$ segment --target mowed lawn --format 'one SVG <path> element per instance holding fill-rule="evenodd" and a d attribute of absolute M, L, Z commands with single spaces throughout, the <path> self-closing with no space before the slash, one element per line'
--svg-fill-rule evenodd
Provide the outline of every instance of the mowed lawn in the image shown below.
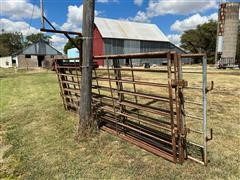
<path fill-rule="evenodd" d="M 239 156 L 240 158 L 240 118 L 240 77 L 239 70 L 216 70 L 210 67 L 210 71 L 219 72 L 219 74 L 209 74 L 208 79 L 215 81 L 215 89 L 209 95 L 209 127 L 212 127 L 214 131 L 214 139 L 209 142 L 209 152 L 208 156 L 211 162 L 205 167 L 189 160 L 182 165 L 174 164 L 141 149 L 104 132 L 100 132 L 96 137 L 89 141 L 79 143 L 75 141 L 75 137 L 78 123 L 78 116 L 72 113 L 66 112 L 63 107 L 59 92 L 59 87 L 55 73 L 50 71 L 24 71 L 16 72 L 12 69 L 6 70 L 0 69 L 0 100 L 1 106 L 0 125 L 0 178 L 13 179 L 17 178 L 28 179 L 77 179 L 81 178 L 92 179 L 173 179 L 240 179 Z M 193 83 L 200 82 L 200 76 L 197 77 L 191 74 L 187 74 L 188 78 Z"/>

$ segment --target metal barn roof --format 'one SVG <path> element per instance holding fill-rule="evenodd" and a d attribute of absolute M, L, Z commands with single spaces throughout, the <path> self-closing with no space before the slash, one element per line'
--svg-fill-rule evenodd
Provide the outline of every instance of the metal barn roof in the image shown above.
<path fill-rule="evenodd" d="M 53 47 L 44 41 L 43 40 L 39 40 L 39 41 L 35 43 L 30 45 L 24 49 L 16 53 L 16 54 L 20 54 L 37 55 L 62 55 L 62 53 L 57 50 Z"/>
<path fill-rule="evenodd" d="M 169 42 L 168 38 L 164 35 L 162 31 L 154 24 L 141 23 L 126 21 L 122 20 L 118 20 L 102 18 L 95 18 L 95 24 L 100 32 L 103 38 L 125 39 L 137 40 L 154 41 L 162 41 Z"/>

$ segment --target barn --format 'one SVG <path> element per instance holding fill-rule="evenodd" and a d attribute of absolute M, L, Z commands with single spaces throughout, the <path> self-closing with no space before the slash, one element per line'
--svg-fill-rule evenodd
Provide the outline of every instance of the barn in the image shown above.
<path fill-rule="evenodd" d="M 13 55 L 12 56 L 12 65 L 17 67 L 20 68 L 39 68 L 37 67 L 50 68 L 52 65 L 53 59 L 62 57 L 62 53 L 57 50 L 49 44 L 43 40 L 39 40 L 39 41 L 35 43 L 30 45 L 18 52 Z"/>
<path fill-rule="evenodd" d="M 168 50 L 175 51 L 181 53 L 186 53 L 184 51 L 169 41 L 162 31 L 159 29 L 157 25 L 153 24 L 133 22 L 128 21 L 111 19 L 103 18 L 97 18 L 96 16 L 95 21 L 94 36 L 93 49 L 93 53 L 95 56 L 102 55 L 118 54 L 137 53 L 149 52 L 160 51 L 170 51 Z M 151 63 L 149 64 L 160 64 L 165 60 L 161 59 L 152 59 L 150 60 L 143 59 L 139 60 L 135 60 L 135 65 L 140 65 L 146 61 Z M 107 64 L 103 60 L 99 60 L 98 64 L 103 66 Z"/>

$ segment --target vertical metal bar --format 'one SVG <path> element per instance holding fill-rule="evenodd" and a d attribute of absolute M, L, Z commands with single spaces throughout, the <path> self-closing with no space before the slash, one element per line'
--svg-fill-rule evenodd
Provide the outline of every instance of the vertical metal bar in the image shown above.
<path fill-rule="evenodd" d="M 179 159 L 179 163 L 181 163 L 182 165 L 183 159 L 182 138 L 181 134 L 182 132 L 181 111 L 181 101 L 179 96 L 180 90 L 179 83 L 178 85 L 179 77 L 179 58 L 177 54 L 175 52 L 174 57 L 174 78 L 177 84 L 175 88 L 175 96 L 176 114 L 177 132 L 178 140 L 177 145 L 178 143 Z"/>
<path fill-rule="evenodd" d="M 176 164 L 176 140 L 175 136 L 174 121 L 173 103 L 173 99 L 172 94 L 173 94 L 172 89 L 172 75 L 171 66 L 172 66 L 171 62 L 172 58 L 171 59 L 171 54 L 170 51 L 167 55 L 168 65 L 168 82 L 169 98 L 170 115 L 171 121 L 171 129 L 172 143 L 173 159 L 173 160 Z"/>
<path fill-rule="evenodd" d="M 112 100 L 114 115 L 115 120 L 117 123 L 116 111 L 115 102 L 113 94 L 112 84 L 111 83 L 111 79 L 109 67 L 109 60 L 107 57 L 106 61 L 107 59 L 107 66 L 108 78 L 110 90 Z M 117 126 L 116 129 L 117 131 Z"/>
<path fill-rule="evenodd" d="M 132 59 L 129 59 L 130 63 L 131 70 L 133 70 L 131 72 L 133 84 L 134 92 L 135 94 L 137 92 L 136 89 L 135 79 L 134 74 L 133 68 Z M 134 95 L 136 104 L 138 104 L 138 99 L 136 95 L 135 96 Z M 137 109 L 138 119 L 139 117 L 139 109 Z M 140 125 L 140 120 L 139 123 Z"/>
<path fill-rule="evenodd" d="M 121 74 L 120 67 L 120 63 L 118 59 L 114 59 L 113 62 L 113 67 L 117 69 L 114 70 L 115 80 L 117 80 L 116 83 L 118 98 L 119 102 L 120 102 L 119 104 L 120 112 L 123 113 L 125 109 L 126 109 L 124 105 L 121 104 L 122 101 L 124 101 L 124 94 L 119 92 L 122 91 L 123 91 L 123 87 L 122 82 L 117 81 L 122 79 Z M 121 115 L 120 114 L 120 118 L 119 118 L 121 121 L 122 123 L 126 118 L 126 117 Z"/>
<path fill-rule="evenodd" d="M 203 139 L 204 155 L 204 162 L 206 166 L 207 164 L 207 96 L 206 92 L 207 84 L 207 58 L 205 55 L 202 60 L 203 61 L 202 64 L 202 94 L 203 98 L 202 96 L 203 106 L 203 128 L 202 126 L 203 134 Z"/>
<path fill-rule="evenodd" d="M 80 91 L 80 83 L 79 79 L 78 70 L 80 71 L 80 66 L 78 66 L 77 65 L 76 61 L 78 60 L 74 60 L 75 71 L 77 71 L 75 73 L 78 85 L 76 86 L 74 86 L 76 90 Z M 77 106 L 80 107 L 80 103 L 79 99 L 81 98 L 78 98 L 78 102 Z M 75 78 L 73 78 L 74 83 L 75 82 Z M 77 93 L 75 93 L 75 96 L 77 96 Z M 79 67 L 79 69 L 77 68 Z"/>
<path fill-rule="evenodd" d="M 61 77 L 60 73 L 63 73 L 61 72 L 65 70 L 63 70 L 59 71 L 58 65 L 59 66 L 57 59 L 56 61 L 55 59 L 55 67 L 58 79 L 60 90 L 61 95 L 63 102 L 65 110 L 67 110 L 67 104 L 66 100 L 64 96 L 65 92 L 64 94 L 64 89 L 62 81 L 63 77 Z"/>

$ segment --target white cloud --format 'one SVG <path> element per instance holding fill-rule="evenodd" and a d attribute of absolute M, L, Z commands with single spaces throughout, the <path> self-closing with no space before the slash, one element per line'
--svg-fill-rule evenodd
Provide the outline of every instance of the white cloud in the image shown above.
<path fill-rule="evenodd" d="M 141 6 L 143 2 L 143 0 L 134 0 L 134 4 L 138 6 Z"/>
<path fill-rule="evenodd" d="M 120 2 L 117 0 L 97 0 L 98 3 L 105 3 L 116 2 Z"/>
<path fill-rule="evenodd" d="M 143 20 L 144 18 L 144 22 L 149 22 L 151 18 L 158 16 L 169 14 L 176 15 L 188 15 L 190 14 L 203 12 L 209 9 L 210 9 L 218 8 L 217 0 L 150 0 L 147 7 L 145 12 L 141 11 L 137 12 L 136 16 L 128 18 L 128 19 L 137 20 L 135 21 Z M 138 1 L 139 0 L 134 0 L 134 3 Z"/>
<path fill-rule="evenodd" d="M 213 20 L 217 20 L 218 15 L 216 14 L 218 13 L 214 13 L 208 16 L 201 16 L 201 15 L 197 13 L 198 14 L 195 14 L 185 19 L 180 21 L 181 20 L 177 20 L 174 24 L 171 25 L 171 29 L 172 31 L 181 32 L 191 29 L 193 29 L 197 27 L 197 25 L 203 24 L 207 22 L 212 19 Z"/>
<path fill-rule="evenodd" d="M 34 5 L 27 0 L 0 0 L 0 8 L 1 16 L 5 16 L 11 19 L 19 20 L 20 19 L 27 18 L 31 18 L 32 17 L 33 19 L 40 18 L 40 9 L 38 6 Z"/>
<path fill-rule="evenodd" d="M 167 35 L 167 37 L 170 41 L 171 42 L 176 45 L 179 46 L 180 46 L 181 35 L 179 34 L 169 34 L 171 35 Z"/>
<path fill-rule="evenodd" d="M 218 7 L 217 2 L 216 0 L 150 0 L 149 3 L 147 10 L 147 13 L 149 17 L 159 16 L 160 15 L 171 14 L 186 15 L 194 13 L 203 12 L 206 10 Z"/>
<path fill-rule="evenodd" d="M 34 27 L 31 26 L 27 23 L 23 21 L 12 21 L 8 19 L 3 18 L 1 19 L 0 20 L 0 29 L 3 29 L 5 33 L 6 32 L 16 32 L 16 31 L 20 32 L 24 35 L 29 35 L 35 33 L 39 33 L 40 31 Z"/>
<path fill-rule="evenodd" d="M 68 6 L 68 8 L 67 21 L 62 25 L 61 29 L 65 30 L 69 30 L 79 32 L 81 32 L 83 17 L 83 5 L 78 6 L 74 5 L 72 5 Z M 101 12 L 95 10 L 95 16 L 99 15 Z"/>
<path fill-rule="evenodd" d="M 83 5 L 80 5 L 79 7 L 75 5 L 73 6 L 72 5 L 68 6 L 68 8 L 67 21 L 62 25 L 62 29 L 65 30 L 77 31 L 81 31 L 82 22 L 83 18 Z"/>
<path fill-rule="evenodd" d="M 67 39 L 64 35 L 52 35 L 50 40 L 53 46 L 54 47 L 60 51 L 63 52 L 64 47 L 65 43 L 66 45 Z"/>
<path fill-rule="evenodd" d="M 138 11 L 135 17 L 131 18 L 133 17 L 127 18 L 127 20 L 139 22 L 150 22 L 150 21 L 147 16 L 145 12 L 139 11 Z"/>

